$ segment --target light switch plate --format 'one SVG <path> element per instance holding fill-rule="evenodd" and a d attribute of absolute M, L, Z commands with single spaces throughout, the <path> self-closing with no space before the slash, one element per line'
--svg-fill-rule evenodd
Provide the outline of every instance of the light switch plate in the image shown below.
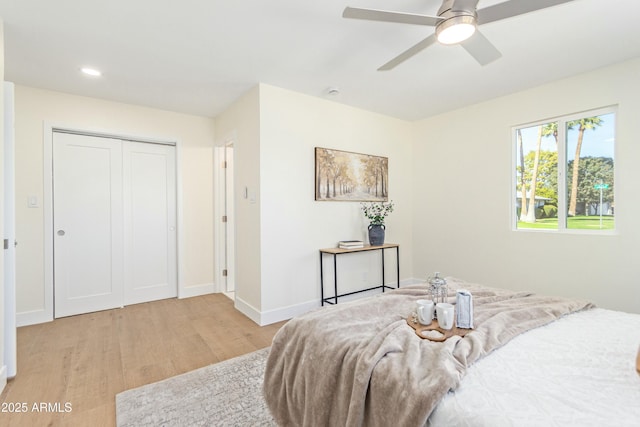
<path fill-rule="evenodd" d="M 38 198 L 37 196 L 29 196 L 28 199 L 28 207 L 31 208 L 37 208 L 39 207 L 39 203 Z"/>

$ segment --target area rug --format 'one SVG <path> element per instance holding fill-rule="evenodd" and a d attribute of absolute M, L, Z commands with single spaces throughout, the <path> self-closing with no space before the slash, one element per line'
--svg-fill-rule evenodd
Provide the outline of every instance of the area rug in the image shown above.
<path fill-rule="evenodd" d="M 264 371 L 269 348 L 265 348 L 254 352 L 199 369 L 155 383 L 122 392 L 116 396 L 116 419 L 118 427 L 175 426 L 277 426 L 266 406 L 262 392 Z"/>

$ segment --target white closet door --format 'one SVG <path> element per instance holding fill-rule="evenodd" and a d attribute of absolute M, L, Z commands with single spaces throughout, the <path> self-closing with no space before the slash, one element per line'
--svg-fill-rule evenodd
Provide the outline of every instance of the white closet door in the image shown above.
<path fill-rule="evenodd" d="M 124 234 L 125 238 L 124 251 L 124 304 L 127 305 L 177 296 L 176 213 L 176 190 L 175 147 L 163 145 L 123 141 L 124 218 Z"/>
<path fill-rule="evenodd" d="M 118 307 L 122 306 L 123 286 L 122 159 L 122 141 L 113 139 L 53 132 L 54 234 L 55 317 L 60 317 Z"/>

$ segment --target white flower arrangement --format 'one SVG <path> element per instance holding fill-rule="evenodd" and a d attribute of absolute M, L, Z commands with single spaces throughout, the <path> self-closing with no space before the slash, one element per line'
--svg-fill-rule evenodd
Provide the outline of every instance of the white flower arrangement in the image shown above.
<path fill-rule="evenodd" d="M 384 225 L 385 218 L 389 213 L 393 212 L 394 206 L 393 200 L 386 203 L 384 202 L 375 202 L 361 203 L 361 208 L 365 216 L 369 220 L 371 225 Z"/>

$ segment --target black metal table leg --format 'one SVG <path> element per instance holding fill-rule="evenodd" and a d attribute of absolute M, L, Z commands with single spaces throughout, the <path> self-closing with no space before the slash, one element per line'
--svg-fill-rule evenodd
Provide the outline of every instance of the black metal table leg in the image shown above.
<path fill-rule="evenodd" d="M 400 275 L 399 256 L 399 246 L 396 247 L 397 257 L 397 288 L 400 288 Z"/>
<path fill-rule="evenodd" d="M 337 282 L 337 254 L 335 254 L 333 255 L 334 259 L 334 277 L 335 303 L 336 304 L 338 303 L 338 299 Z"/>
<path fill-rule="evenodd" d="M 385 290 L 385 257 L 384 255 L 385 251 L 383 247 L 381 251 L 382 257 L 382 263 L 381 261 L 382 269 L 382 291 L 384 294 Z"/>
<path fill-rule="evenodd" d="M 321 286 L 321 306 L 324 306 L 324 289 L 323 270 L 323 254 L 324 253 L 320 252 L 320 266 Z"/>
<path fill-rule="evenodd" d="M 400 288 L 399 244 L 385 244 L 385 245 L 373 246 L 368 245 L 363 248 L 346 249 L 336 248 L 321 249 L 320 252 L 321 306 L 324 306 L 325 303 L 333 305 L 337 304 L 340 297 L 344 297 L 359 293 L 382 288 L 382 292 L 385 292 L 385 288 L 394 289 L 391 283 L 387 286 L 385 282 L 386 276 L 385 253 L 387 249 L 396 247 L 396 278 L 397 284 L 396 288 Z M 370 251 L 374 251 L 381 250 L 382 283 L 373 287 L 368 288 L 342 294 L 338 294 L 337 273 L 337 255 L 343 254 Z M 334 281 L 334 295 L 325 297 L 324 286 L 324 254 L 333 255 Z"/>

